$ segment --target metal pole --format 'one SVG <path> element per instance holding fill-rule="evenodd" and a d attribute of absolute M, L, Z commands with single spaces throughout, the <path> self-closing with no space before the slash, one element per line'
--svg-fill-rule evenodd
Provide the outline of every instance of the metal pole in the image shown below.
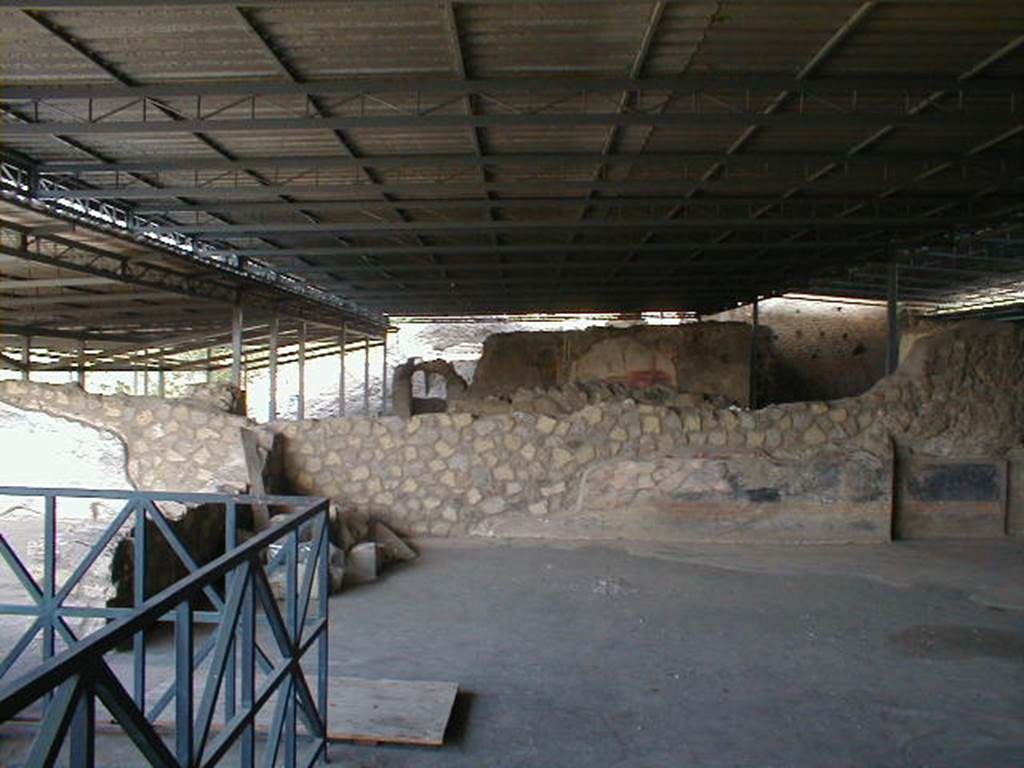
<path fill-rule="evenodd" d="M 77 352 L 77 382 L 84 391 L 86 387 L 85 354 L 86 345 L 84 338 L 79 341 Z"/>
<path fill-rule="evenodd" d="M 268 421 L 274 421 L 277 416 L 277 392 L 278 382 L 277 378 L 279 319 L 275 314 L 270 321 L 268 355 L 269 396 L 268 401 Z"/>
<path fill-rule="evenodd" d="M 242 351 L 243 339 L 243 309 L 240 301 L 234 305 L 232 316 L 232 348 L 231 381 L 232 385 L 240 388 L 241 384 Z"/>
<path fill-rule="evenodd" d="M 149 353 L 147 348 L 143 352 L 143 381 L 144 395 L 149 396 Z"/>
<path fill-rule="evenodd" d="M 751 305 L 751 333 L 749 385 L 749 407 L 754 410 L 757 406 L 758 396 L 757 387 L 758 373 L 757 369 L 758 363 L 757 345 L 759 326 L 759 302 L 756 298 Z"/>
<path fill-rule="evenodd" d="M 364 376 L 363 409 L 366 416 L 370 416 L 369 395 L 369 388 L 370 366 L 369 358 L 370 346 L 369 337 L 364 337 Z"/>
<path fill-rule="evenodd" d="M 306 341 L 307 327 L 304 320 L 300 325 L 300 329 L 298 355 L 298 387 L 297 410 L 297 419 L 305 419 L 305 374 L 306 352 Z"/>
<path fill-rule="evenodd" d="M 899 288 L 898 265 L 894 263 L 890 263 L 888 271 L 887 302 L 887 318 L 888 324 L 886 373 L 891 374 L 896 370 L 899 364 L 899 347 L 900 333 L 898 313 L 898 296 Z"/>
<path fill-rule="evenodd" d="M 344 321 L 341 325 L 339 360 L 338 402 L 338 416 L 344 416 L 346 411 L 346 371 L 345 362 L 347 343 L 347 327 Z"/>
<path fill-rule="evenodd" d="M 212 376 L 212 349 L 208 346 L 206 349 L 206 366 L 205 370 L 206 374 L 205 379 L 206 383 L 210 383 Z"/>
<path fill-rule="evenodd" d="M 21 378 L 26 381 L 30 380 L 31 360 L 31 336 L 24 336 L 22 343 L 21 357 L 22 367 Z"/>
<path fill-rule="evenodd" d="M 157 358 L 158 369 L 157 370 L 157 387 L 158 391 L 157 393 L 159 397 L 164 398 L 166 393 L 165 386 L 165 375 L 163 355 L 160 353 Z"/>
<path fill-rule="evenodd" d="M 387 347 L 387 330 L 385 329 L 382 340 L 382 370 L 381 393 L 381 415 L 386 414 L 387 410 L 388 382 Z"/>

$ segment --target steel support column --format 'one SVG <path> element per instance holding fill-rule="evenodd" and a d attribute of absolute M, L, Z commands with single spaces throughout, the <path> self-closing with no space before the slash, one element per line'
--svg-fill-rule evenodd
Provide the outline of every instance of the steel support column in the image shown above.
<path fill-rule="evenodd" d="M 345 362 L 347 343 L 347 327 L 345 323 L 342 323 L 340 336 L 338 394 L 338 416 L 344 416 L 346 412 L 346 369 Z"/>
<path fill-rule="evenodd" d="M 898 368 L 899 361 L 900 327 L 899 328 L 898 305 L 899 281 L 898 267 L 897 263 L 890 263 L 888 269 L 887 292 L 887 348 L 886 373 L 891 374 Z"/>
<path fill-rule="evenodd" d="M 297 411 L 296 418 L 301 420 L 305 418 L 305 375 L 307 326 L 305 322 L 301 322 L 299 329 L 298 360 L 298 382 Z"/>
<path fill-rule="evenodd" d="M 275 314 L 270 321 L 268 349 L 268 420 L 273 422 L 277 417 L 277 405 L 278 379 L 277 375 L 279 319 Z"/>
<path fill-rule="evenodd" d="M 751 334 L 749 368 L 749 406 L 752 410 L 758 407 L 758 393 L 757 389 L 758 371 L 758 350 L 759 316 L 759 302 L 756 298 L 751 305 Z"/>
<path fill-rule="evenodd" d="M 243 309 L 240 301 L 234 305 L 232 315 L 232 351 L 231 374 L 231 384 L 236 387 L 241 387 L 242 345 L 243 347 Z"/>
<path fill-rule="evenodd" d="M 363 393 L 363 409 L 366 416 L 370 416 L 369 393 L 370 363 L 369 357 L 370 351 L 369 336 L 364 339 L 364 370 Z"/>
<path fill-rule="evenodd" d="M 382 339 L 382 371 L 381 394 L 381 410 L 380 412 L 382 416 L 387 413 L 388 379 L 387 350 L 387 332 L 385 329 Z"/>
<path fill-rule="evenodd" d="M 80 339 L 78 344 L 77 353 L 77 383 L 84 391 L 86 387 L 85 355 L 86 345 L 85 339 Z"/>
<path fill-rule="evenodd" d="M 26 381 L 30 380 L 31 362 L 31 336 L 24 336 L 22 341 L 21 360 L 22 366 L 21 379 Z"/>

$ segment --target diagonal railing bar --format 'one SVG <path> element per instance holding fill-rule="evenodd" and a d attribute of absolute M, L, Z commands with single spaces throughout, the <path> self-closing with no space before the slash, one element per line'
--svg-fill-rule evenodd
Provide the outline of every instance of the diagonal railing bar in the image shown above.
<path fill-rule="evenodd" d="M 66 733 L 71 723 L 76 705 L 83 692 L 83 679 L 79 675 L 69 678 L 60 685 L 34 739 L 26 762 L 27 766 L 52 766 L 58 756 Z"/>
<path fill-rule="evenodd" d="M 223 614 L 223 618 L 213 654 L 213 659 L 200 705 L 195 728 L 195 761 L 201 762 L 203 749 L 210 730 L 228 659 L 228 648 L 233 639 L 241 612 L 243 599 L 250 581 L 251 571 L 249 565 L 242 565 L 231 577 L 228 597 Z"/>
<path fill-rule="evenodd" d="M 129 737 L 153 766 L 177 766 L 176 760 L 159 735 L 137 706 L 128 692 L 105 663 L 102 663 L 95 682 L 96 692 L 104 705 L 115 719 L 119 722 Z"/>
<path fill-rule="evenodd" d="M 299 634 L 294 638 L 297 644 L 302 638 L 301 633 L 305 625 L 312 593 L 313 581 L 316 577 L 317 573 L 316 565 L 321 557 L 329 557 L 329 551 L 324 552 L 325 542 L 323 534 L 326 521 L 321 521 L 312 537 L 316 542 L 315 552 L 312 547 L 307 560 L 307 566 L 303 576 L 303 581 L 298 593 L 300 597 L 299 616 L 297 626 Z M 321 588 L 327 588 L 328 585 L 321 585 Z"/>
<path fill-rule="evenodd" d="M 175 700 L 176 689 L 175 682 L 171 681 L 168 685 L 165 691 L 149 711 L 147 718 L 151 721 L 156 721 L 171 702 Z M 200 667 L 213 650 L 215 646 L 217 638 L 216 633 L 207 638 L 195 653 L 193 659 L 193 668 L 196 669 Z"/>
<path fill-rule="evenodd" d="M 264 768 L 273 768 L 277 761 L 285 717 L 288 707 L 288 702 L 294 700 L 293 684 L 290 678 L 286 678 L 282 684 L 282 690 L 275 703 L 274 711 L 269 740 L 265 748 L 264 759 Z"/>
<path fill-rule="evenodd" d="M 297 661 L 300 655 L 298 651 L 300 644 L 297 638 L 293 639 L 281 615 L 265 573 L 258 571 L 254 573 L 256 585 L 256 593 L 266 613 L 271 630 L 278 643 L 281 654 L 295 663 L 293 675 L 298 700 L 302 703 L 307 720 L 307 724 L 315 733 L 318 727 L 316 723 L 316 706 L 302 670 Z"/>
<path fill-rule="evenodd" d="M 214 765 L 238 744 L 243 765 L 254 765 L 256 715 L 276 693 L 277 698 L 270 739 L 275 761 L 284 743 L 283 763 L 291 768 L 326 760 L 328 633 L 329 544 L 326 500 L 303 497 L 227 497 L 223 495 L 0 488 L 0 494 L 42 496 L 46 501 L 46 524 L 52 528 L 41 587 L 12 548 L 0 536 L 0 552 L 9 562 L 36 605 L 0 606 L 0 613 L 35 616 L 32 630 L 18 642 L 25 647 L 47 626 L 67 640 L 67 648 L 0 689 L 0 722 L 10 719 L 37 700 L 48 699 L 30 765 L 50 765 L 69 740 L 73 766 L 94 765 L 96 696 L 141 751 L 149 764 L 164 766 Z M 125 498 L 121 524 L 134 512 L 136 545 L 136 607 L 128 609 L 62 607 L 53 594 L 56 571 L 56 498 L 63 495 L 80 498 Z M 275 503 L 295 509 L 273 526 L 232 548 L 235 537 L 226 533 L 226 552 L 200 568 L 179 539 L 175 548 L 173 527 L 156 506 L 154 500 L 224 503 L 232 524 L 236 503 Z M 130 692 L 103 657 L 131 638 L 139 638 L 159 623 L 174 621 L 174 684 L 145 715 L 145 672 L 139 669 L 139 652 L 145 653 L 145 642 L 135 641 L 132 652 L 134 693 Z M 144 529 L 150 516 L 157 530 L 149 535 L 164 535 L 189 572 L 181 580 L 148 599 L 144 599 L 146 554 Z M 268 546 L 282 540 L 286 587 L 284 615 L 273 595 L 263 561 Z M 222 579 L 227 582 L 227 596 L 218 612 L 193 612 L 192 601 Z M 105 616 L 115 621 L 79 640 L 64 620 L 64 615 Z M 273 663 L 256 642 L 257 607 L 274 638 L 281 659 Z M 174 700 L 174 721 L 177 731 L 172 750 L 155 729 L 154 720 Z M 234 686 L 241 683 L 237 704 L 230 712 L 224 695 L 224 724 L 212 739 L 212 726 L 226 685 Z M 318 692 L 314 701 L 301 660 L 317 644 Z M 200 619 L 216 623 L 216 631 L 195 652 L 195 622 Z M 197 717 L 193 687 L 201 666 L 208 665 Z M 299 530 L 307 532 L 311 541 L 299 580 Z M 315 584 L 319 585 L 317 616 L 310 618 L 309 601 Z M 257 688 L 257 662 L 268 671 Z M 234 672 L 235 651 L 241 654 L 240 675 Z M 305 727 L 301 734 L 294 728 L 297 715 Z M 113 535 L 111 527 L 104 529 L 106 547 Z M 311 747 L 299 751 L 299 736 Z"/>
<path fill-rule="evenodd" d="M 28 593 L 32 596 L 35 602 L 40 605 L 43 603 L 42 591 L 24 564 L 8 542 L 5 535 L 0 532 L 0 554 Z"/>
<path fill-rule="evenodd" d="M 136 509 L 138 503 L 136 499 L 129 499 L 125 506 L 109 525 L 89 553 L 79 564 L 54 597 L 54 601 L 58 606 L 67 598 L 81 579 L 117 534 L 126 521 Z"/>
<path fill-rule="evenodd" d="M 0 663 L 0 678 L 6 675 L 28 647 L 43 627 L 46 621 L 44 616 L 40 614 L 32 623 L 29 628 L 19 639 L 5 657 L 2 663 Z"/>
<path fill-rule="evenodd" d="M 199 566 L 164 515 L 156 506 L 154 502 L 147 500 L 144 504 L 147 514 L 163 535 L 167 543 L 185 566 L 189 572 L 194 572 L 199 569 Z M 204 592 L 210 600 L 215 609 L 219 610 L 223 609 L 223 599 L 210 584 L 204 588 Z"/>

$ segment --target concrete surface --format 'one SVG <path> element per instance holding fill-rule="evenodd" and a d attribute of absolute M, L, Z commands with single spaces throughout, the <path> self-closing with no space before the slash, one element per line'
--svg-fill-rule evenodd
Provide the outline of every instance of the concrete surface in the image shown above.
<path fill-rule="evenodd" d="M 332 674 L 353 676 L 458 681 L 462 691 L 444 748 L 332 745 L 332 761 L 341 765 L 380 768 L 432 766 L 746 766 L 788 768 L 853 766 L 1010 768 L 1024 765 L 1024 543 L 1011 541 L 927 542 L 838 546 L 613 544 L 605 545 L 424 541 L 420 558 L 332 599 Z M 115 749 L 107 748 L 108 764 L 117 764 Z"/>
<path fill-rule="evenodd" d="M 447 748 L 436 751 L 393 747 L 334 746 L 334 759 L 359 766 L 829 766 L 1024 766 L 1024 546 L 1005 541 L 827 546 L 554 547 L 533 545 L 428 544 L 421 559 L 335 601 L 333 663 L 338 674 L 457 680 L 465 693 Z"/>

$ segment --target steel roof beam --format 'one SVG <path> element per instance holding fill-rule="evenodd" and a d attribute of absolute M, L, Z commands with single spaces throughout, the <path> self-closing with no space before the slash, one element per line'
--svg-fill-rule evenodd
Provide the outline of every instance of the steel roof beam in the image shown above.
<path fill-rule="evenodd" d="M 633 243 L 613 244 L 605 243 L 585 244 L 550 243 L 523 245 L 502 245 L 497 249 L 487 244 L 447 246 L 434 246 L 433 250 L 444 255 L 494 255 L 498 252 L 508 255 L 524 255 L 557 254 L 563 252 L 586 255 L 591 253 L 618 254 L 634 251 L 641 253 L 678 253 L 702 250 L 715 252 L 770 250 L 815 251 L 826 248 L 871 250 L 892 243 L 889 239 L 874 241 L 848 239 L 841 241 L 828 240 L 761 242 L 678 242 L 637 244 Z M 244 249 L 236 252 L 257 259 L 288 258 L 302 255 L 325 257 L 358 257 L 364 254 L 375 256 L 422 256 L 414 247 L 400 246 L 360 246 L 345 248 L 311 246 L 307 248 L 290 248 L 278 250 L 260 249 Z M 321 264 L 302 268 L 320 272 Z M 289 265 L 290 270 L 299 269 Z M 901 247 L 898 243 L 892 247 Z"/>
<path fill-rule="evenodd" d="M 133 210 L 141 214 L 170 213 L 197 213 L 223 211 L 271 211 L 291 208 L 300 205 L 316 210 L 363 211 L 384 206 L 390 207 L 393 203 L 374 200 L 349 200 L 328 199 L 293 203 L 269 201 L 210 202 L 204 205 L 185 205 L 167 204 L 137 205 Z M 589 203 L 591 208 L 613 209 L 644 208 L 650 209 L 659 206 L 680 206 L 697 209 L 746 207 L 778 202 L 778 196 L 729 196 L 705 194 L 699 197 L 670 196 L 593 198 Z M 872 194 L 859 196 L 817 196 L 813 198 L 792 197 L 785 201 L 785 208 L 821 210 L 830 206 L 847 206 L 868 201 L 876 211 L 891 208 L 905 212 L 917 207 L 929 208 L 964 201 L 963 194 L 880 198 Z M 406 210 L 449 210 L 486 208 L 505 209 L 549 209 L 559 207 L 578 208 L 581 199 L 569 197 L 539 197 L 535 198 L 497 198 L 492 200 L 464 199 L 396 200 L 393 204 Z M 1019 195 L 991 194 L 973 199 L 967 205 L 1008 205 L 1019 201 Z"/>
<path fill-rule="evenodd" d="M 188 197 L 197 199 L 240 200 L 254 200 L 282 195 L 333 195 L 385 191 L 397 194 L 463 193 L 478 194 L 483 190 L 522 194 L 532 191 L 541 193 L 584 191 L 594 187 L 605 193 L 639 193 L 668 195 L 683 190 L 741 188 L 736 191 L 738 195 L 757 194 L 757 187 L 771 188 L 799 182 L 798 177 L 762 176 L 717 178 L 705 181 L 684 178 L 672 179 L 599 182 L 585 181 L 563 181 L 536 179 L 506 182 L 438 181 L 434 183 L 396 183 L 371 186 L 367 183 L 304 185 L 267 185 L 144 188 L 134 187 L 52 190 L 40 190 L 35 197 L 40 200 L 139 200 Z M 850 188 L 855 183 L 863 186 L 877 184 L 878 179 L 845 179 L 826 188 L 834 196 L 867 197 L 870 190 Z M 986 174 L 981 180 L 988 186 L 998 188 L 1019 183 L 1024 177 L 1023 169 L 1016 172 Z M 955 188 L 964 186 L 965 182 L 961 176 L 947 180 L 930 177 L 919 181 L 941 181 Z M 315 207 L 315 200 L 301 202 L 303 206 Z"/>
<path fill-rule="evenodd" d="M 587 91 L 616 92 L 707 92 L 724 91 L 760 93 L 809 92 L 824 94 L 875 93 L 885 94 L 924 93 L 939 91 L 992 95 L 1020 92 L 1020 82 L 1011 78 L 992 78 L 968 84 L 952 77 L 887 75 L 834 75 L 809 78 L 756 72 L 712 73 L 689 73 L 667 77 L 611 77 L 550 74 L 545 75 L 496 78 L 402 77 L 368 78 L 350 77 L 286 82 L 264 79 L 207 79 L 190 82 L 135 84 L 7 84 L 0 96 L 0 101 L 16 102 L 77 99 L 153 99 L 198 96 L 325 96 L 373 93 L 413 93 L 437 95 L 480 94 L 569 94 Z M 1003 57 L 1021 44 L 1013 41 Z"/>
<path fill-rule="evenodd" d="M 430 232 L 435 233 L 466 233 L 494 231 L 532 231 L 575 230 L 580 226 L 578 220 L 549 220 L 530 221 L 417 221 L 396 223 L 382 222 L 310 223 L 180 224 L 148 227 L 145 231 L 155 234 L 179 233 L 221 237 L 243 237 L 261 234 L 334 234 Z M 832 229 L 913 229 L 940 224 L 947 229 L 955 227 L 978 226 L 987 221 L 985 216 L 925 218 L 919 216 L 774 218 L 759 219 L 692 216 L 684 219 L 632 219 L 628 218 L 587 220 L 587 231 L 632 230 L 668 232 L 726 228 L 735 229 L 787 229 L 811 226 Z M 1023 199 L 1016 204 L 1017 209 L 1024 207 Z"/>
<path fill-rule="evenodd" d="M 308 155 L 238 158 L 155 157 L 114 162 L 52 161 L 32 164 L 37 173 L 66 175 L 100 173 L 258 170 L 268 171 L 304 169 L 411 168 L 461 167 L 469 169 L 548 165 L 558 166 L 604 164 L 652 165 L 659 166 L 736 162 L 741 161 L 780 164 L 831 162 L 840 156 L 835 153 L 788 151 L 746 152 L 740 157 L 726 153 L 691 151 L 635 152 L 605 154 L 589 152 L 554 152 L 491 154 L 430 154 L 359 156 Z M 885 163 L 929 163 L 950 162 L 950 155 L 932 152 L 902 152 L 846 158 L 851 163 L 869 165 Z M 968 162 L 972 157 L 963 157 L 959 162 Z"/>
<path fill-rule="evenodd" d="M 881 124 L 897 127 L 949 127 L 956 119 L 965 126 L 977 129 L 1004 128 L 1021 124 L 1020 114 L 1008 109 L 1005 113 L 998 111 L 933 115 L 920 113 L 862 112 L 840 114 L 796 113 L 783 112 L 767 114 L 691 112 L 669 113 L 540 113 L 384 115 L 278 118 L 182 118 L 174 121 L 148 120 L 114 120 L 102 122 L 73 122 L 3 123 L 4 134 L 11 138 L 63 135 L 153 135 L 183 133 L 202 133 L 293 132 L 327 130 L 499 127 L 596 127 L 611 126 L 697 127 L 709 129 L 742 126 L 793 126 L 826 130 L 840 130 L 852 128 L 876 128 Z"/>

